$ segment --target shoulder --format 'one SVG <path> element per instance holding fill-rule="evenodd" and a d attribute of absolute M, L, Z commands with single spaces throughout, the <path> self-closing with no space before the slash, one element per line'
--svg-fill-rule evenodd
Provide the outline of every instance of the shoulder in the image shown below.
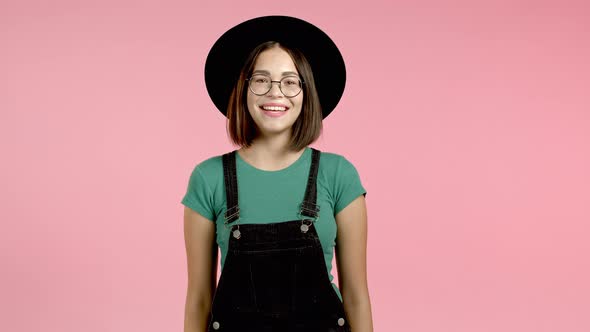
<path fill-rule="evenodd" d="M 350 172 L 351 169 L 357 170 L 354 165 L 345 155 L 338 153 L 327 151 L 321 151 L 320 164 L 320 168 L 322 168 L 326 171 L 333 173 Z"/>
<path fill-rule="evenodd" d="M 366 195 L 367 192 L 362 183 L 359 173 L 353 163 L 344 155 L 331 152 L 323 152 L 320 161 L 320 169 L 323 168 L 321 175 L 328 179 L 328 186 L 333 202 L 334 215 L 336 215 L 352 202 L 355 199 L 361 195 Z M 326 156 L 324 165 L 322 167 L 322 161 Z"/>
<path fill-rule="evenodd" d="M 197 164 L 195 168 L 205 175 L 207 174 L 211 174 L 212 172 L 216 172 L 223 167 L 222 162 L 222 154 L 217 155 L 211 156 Z"/>
<path fill-rule="evenodd" d="M 360 181 L 360 175 L 355 166 L 346 155 L 333 152 L 326 152 L 322 151 L 320 159 L 320 166 L 318 172 L 321 176 L 327 180 L 333 193 L 344 190 L 351 186 L 357 186 Z"/>
<path fill-rule="evenodd" d="M 214 186 L 216 182 L 223 177 L 223 165 L 222 158 L 223 154 L 217 154 L 212 156 L 207 157 L 196 164 L 193 169 L 192 173 L 192 177 L 204 179 L 205 182 L 212 186 Z"/>

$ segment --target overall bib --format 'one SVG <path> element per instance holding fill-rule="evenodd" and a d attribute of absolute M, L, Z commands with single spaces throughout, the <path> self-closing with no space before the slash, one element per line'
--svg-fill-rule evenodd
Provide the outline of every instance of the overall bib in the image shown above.
<path fill-rule="evenodd" d="M 305 195 L 300 206 L 300 219 L 263 224 L 231 224 L 239 218 L 239 213 L 235 150 L 223 155 L 224 180 L 226 189 L 227 211 L 225 215 L 226 227 L 231 227 L 230 237 L 226 259 L 213 300 L 209 321 L 208 332 L 225 331 L 249 331 L 264 332 L 269 331 L 304 332 L 350 332 L 350 327 L 346 318 L 342 302 L 333 288 L 329 279 L 319 238 L 314 225 L 319 216 L 319 207 L 316 203 L 317 197 L 317 188 L 316 183 L 320 157 L 320 151 L 312 148 L 312 158 Z"/>

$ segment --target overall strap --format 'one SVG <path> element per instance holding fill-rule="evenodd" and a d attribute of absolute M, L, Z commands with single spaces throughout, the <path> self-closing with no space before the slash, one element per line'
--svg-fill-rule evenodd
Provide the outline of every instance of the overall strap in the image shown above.
<path fill-rule="evenodd" d="M 222 158 L 224 174 L 224 181 L 226 193 L 226 202 L 225 223 L 229 224 L 233 222 L 239 218 L 239 213 L 240 211 L 238 203 L 238 190 L 236 166 L 236 158 L 235 156 L 236 150 L 223 154 Z"/>
<path fill-rule="evenodd" d="M 305 195 L 303 201 L 300 206 L 300 215 L 304 215 L 317 220 L 319 216 L 319 205 L 316 204 L 317 200 L 317 176 L 319 167 L 320 155 L 321 155 L 320 151 L 312 147 L 312 156 L 308 179 Z"/>
<path fill-rule="evenodd" d="M 224 179 L 226 194 L 226 202 L 225 223 L 230 224 L 239 218 L 238 191 L 235 150 L 222 155 L 224 174 Z M 319 167 L 320 151 L 312 147 L 312 155 L 308 179 L 305 194 L 303 201 L 300 205 L 300 214 L 315 219 L 319 218 L 319 205 L 316 204 L 317 200 L 317 176 Z"/>

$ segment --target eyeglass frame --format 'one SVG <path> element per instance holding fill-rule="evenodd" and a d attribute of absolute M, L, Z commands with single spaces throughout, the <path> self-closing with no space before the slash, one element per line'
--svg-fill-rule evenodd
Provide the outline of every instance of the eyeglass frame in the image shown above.
<path fill-rule="evenodd" d="M 282 78 L 278 81 L 274 80 L 273 81 L 269 75 L 261 74 L 256 74 L 244 80 L 248 81 L 248 89 L 254 94 L 258 96 L 262 96 L 266 94 L 270 91 L 272 90 L 272 84 L 275 83 L 279 83 L 279 89 L 283 95 L 287 98 L 293 98 L 299 95 L 303 90 L 303 84 L 306 84 L 305 83 L 299 76 L 293 75 L 286 76 Z M 296 94 L 292 96 L 288 96 L 282 91 L 281 84 L 282 80 L 283 80 L 290 77 L 294 77 L 298 79 L 301 84 L 300 87 L 300 91 Z M 261 94 L 256 93 L 252 90 L 250 82 L 253 76 L 264 76 L 269 78 L 270 80 L 270 84 L 269 88 L 266 92 Z"/>

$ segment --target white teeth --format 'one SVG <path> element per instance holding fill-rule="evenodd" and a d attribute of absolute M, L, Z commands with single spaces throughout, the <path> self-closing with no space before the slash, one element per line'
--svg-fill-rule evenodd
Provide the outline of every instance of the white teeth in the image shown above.
<path fill-rule="evenodd" d="M 274 106 L 261 106 L 264 110 L 271 111 L 286 111 L 286 107 Z"/>

